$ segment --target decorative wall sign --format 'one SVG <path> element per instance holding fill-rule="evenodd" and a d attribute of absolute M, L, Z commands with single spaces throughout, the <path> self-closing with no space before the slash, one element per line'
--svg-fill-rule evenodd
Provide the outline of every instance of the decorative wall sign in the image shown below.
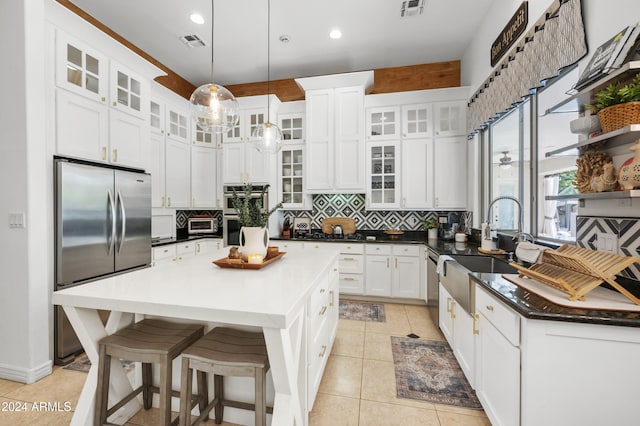
<path fill-rule="evenodd" d="M 509 49 L 516 41 L 520 35 L 524 33 L 528 23 L 528 2 L 524 1 L 516 11 L 508 23 L 498 36 L 492 45 L 490 54 L 491 62 L 491 67 L 495 66 Z"/>

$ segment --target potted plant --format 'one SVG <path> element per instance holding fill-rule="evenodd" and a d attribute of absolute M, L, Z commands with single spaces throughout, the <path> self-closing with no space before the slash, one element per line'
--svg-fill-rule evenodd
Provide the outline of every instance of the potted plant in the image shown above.
<path fill-rule="evenodd" d="M 437 239 L 437 229 L 439 224 L 437 219 L 435 218 L 429 219 L 425 218 L 423 219 L 422 220 L 422 225 L 425 230 L 427 230 L 428 235 L 428 239 Z"/>
<path fill-rule="evenodd" d="M 640 73 L 628 82 L 618 82 L 609 84 L 606 88 L 598 92 L 594 96 L 594 103 L 585 105 L 586 108 L 597 113 L 603 133 L 607 133 L 632 124 L 640 123 Z"/>
<path fill-rule="evenodd" d="M 266 192 L 268 191 L 270 185 L 266 185 L 263 189 L 260 197 L 256 198 L 252 197 L 252 185 L 247 183 L 244 187 L 243 196 L 239 196 L 235 190 L 233 191 L 232 204 L 236 211 L 238 216 L 238 220 L 241 226 L 240 233 L 240 250 L 244 259 L 247 259 L 249 254 L 257 254 L 266 257 L 269 238 L 267 226 L 269 217 L 278 209 L 282 207 L 282 201 L 269 210 L 263 211 L 262 201 Z"/>

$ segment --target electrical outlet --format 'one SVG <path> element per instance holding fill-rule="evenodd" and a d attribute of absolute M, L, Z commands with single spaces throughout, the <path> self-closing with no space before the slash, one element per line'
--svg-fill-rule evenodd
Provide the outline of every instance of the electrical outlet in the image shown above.
<path fill-rule="evenodd" d="M 601 251 L 614 254 L 618 254 L 618 237 L 616 234 L 604 233 L 597 233 L 597 250 Z"/>

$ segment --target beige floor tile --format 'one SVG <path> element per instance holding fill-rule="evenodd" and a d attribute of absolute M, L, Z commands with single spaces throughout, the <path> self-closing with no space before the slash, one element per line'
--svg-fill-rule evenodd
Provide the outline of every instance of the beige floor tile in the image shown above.
<path fill-rule="evenodd" d="M 359 424 L 369 426 L 391 426 L 395 425 L 402 426 L 440 426 L 436 411 L 434 410 L 376 402 L 362 400 L 360 406 L 360 413 Z"/>
<path fill-rule="evenodd" d="M 14 391 L 21 387 L 26 386 L 25 384 L 12 381 L 8 380 L 0 379 L 0 396 L 2 396 L 6 395 L 6 394 Z"/>
<path fill-rule="evenodd" d="M 309 426 L 358 426 L 359 410 L 360 399 L 319 393 L 316 398 L 313 409 L 309 415 Z"/>
<path fill-rule="evenodd" d="M 87 377 L 86 373 L 76 371 L 61 369 L 54 369 L 53 373 L 35 383 L 28 385 L 19 387 L 5 395 L 6 398 L 34 402 L 59 402 L 63 404 L 68 401 L 71 405 L 72 409 L 75 409 L 81 391 Z"/>
<path fill-rule="evenodd" d="M 365 333 L 361 331 L 338 330 L 332 350 L 332 355 L 340 355 L 361 358 L 363 358 Z"/>
<path fill-rule="evenodd" d="M 338 323 L 338 330 L 360 331 L 363 332 L 365 331 L 365 321 L 361 321 L 344 319 L 340 319 Z"/>
<path fill-rule="evenodd" d="M 446 412 L 460 414 L 470 416 L 482 417 L 486 417 L 484 410 L 478 409 L 467 408 L 450 405 L 440 404 L 436 404 L 436 410 L 442 412 Z"/>
<path fill-rule="evenodd" d="M 435 410 L 435 405 L 430 402 L 397 397 L 396 383 L 395 378 L 395 371 L 393 362 L 364 359 L 363 361 L 362 386 L 361 399 L 364 400 L 389 403 L 399 405 Z"/>
<path fill-rule="evenodd" d="M 318 391 L 327 394 L 356 398 L 360 398 L 362 375 L 362 359 L 337 355 L 332 355 L 329 359 Z"/>
<path fill-rule="evenodd" d="M 385 303 L 385 312 L 386 322 L 366 322 L 365 329 L 366 332 L 371 332 L 387 334 L 402 335 L 410 334 L 411 329 L 406 311 L 405 310 L 404 305 Z"/>
<path fill-rule="evenodd" d="M 73 413 L 72 411 L 65 411 L 65 405 L 53 406 L 41 406 L 39 403 L 35 405 L 31 402 L 19 401 L 11 399 L 0 397 L 0 404 L 3 410 L 0 413 L 0 426 L 66 426 L 70 424 Z"/>
<path fill-rule="evenodd" d="M 437 413 L 441 426 L 491 426 L 490 421 L 485 417 L 465 415 L 446 411 L 438 411 Z"/>
<path fill-rule="evenodd" d="M 415 319 L 420 319 L 431 320 L 428 307 L 425 305 L 406 305 L 404 306 L 406 313 L 410 320 Z"/>
<path fill-rule="evenodd" d="M 365 333 L 364 354 L 364 358 L 368 359 L 386 361 L 392 362 L 393 360 L 390 335 L 379 333 L 370 333 Z"/>
<path fill-rule="evenodd" d="M 155 426 L 159 424 L 160 409 L 156 408 L 151 408 L 147 410 L 142 409 L 131 418 L 126 424 L 128 426 Z M 209 426 L 214 426 L 216 422 L 212 419 L 210 419 L 205 422 L 201 422 L 200 425 Z M 234 423 L 230 423 L 225 421 L 220 424 L 223 426 L 239 426 Z M 178 412 L 172 412 L 172 420 L 178 416 Z M 195 420 L 195 416 L 191 417 L 191 421 Z"/>

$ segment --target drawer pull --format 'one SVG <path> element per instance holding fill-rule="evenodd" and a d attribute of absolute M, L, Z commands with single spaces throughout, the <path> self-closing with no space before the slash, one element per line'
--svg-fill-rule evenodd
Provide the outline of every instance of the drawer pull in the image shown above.
<path fill-rule="evenodd" d="M 335 293 L 333 289 L 332 291 L 331 289 L 330 294 L 331 297 L 329 306 L 334 306 L 334 295 Z"/>
<path fill-rule="evenodd" d="M 319 354 L 319 357 L 323 357 L 325 355 L 327 347 L 326 345 L 322 345 L 322 348 Z"/>
<path fill-rule="evenodd" d="M 455 308 L 456 304 L 455 300 L 452 300 L 451 307 L 451 318 L 454 319 L 456 318 L 455 312 Z"/>
<path fill-rule="evenodd" d="M 473 319 L 473 333 L 474 335 L 478 335 L 479 333 L 478 324 L 479 318 L 479 314 L 474 314 Z"/>
<path fill-rule="evenodd" d="M 327 308 L 326 304 L 320 311 L 319 315 L 324 315 L 326 312 Z"/>
<path fill-rule="evenodd" d="M 451 313 L 452 311 L 452 298 L 448 297 L 447 300 L 447 312 Z"/>
<path fill-rule="evenodd" d="M 487 310 L 492 312 L 494 311 L 494 307 L 491 305 L 487 305 L 486 308 Z"/>
<path fill-rule="evenodd" d="M 341 278 L 345 281 L 355 281 L 355 279 L 351 277 L 343 277 L 345 278 Z"/>
<path fill-rule="evenodd" d="M 356 259 L 354 258 L 343 258 L 344 261 L 353 261 Z"/>

